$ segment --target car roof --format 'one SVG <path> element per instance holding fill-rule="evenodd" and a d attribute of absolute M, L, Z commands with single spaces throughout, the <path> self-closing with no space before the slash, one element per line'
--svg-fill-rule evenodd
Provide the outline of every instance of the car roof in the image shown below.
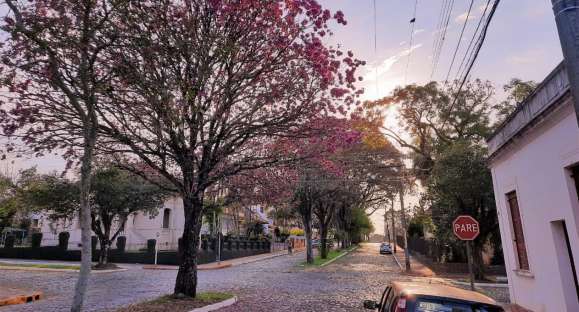
<path fill-rule="evenodd" d="M 493 305 L 497 305 L 496 301 L 482 294 L 475 292 L 437 283 L 404 282 L 392 282 L 392 286 L 396 291 L 398 293 L 406 295 L 419 296 L 427 296 L 440 297 L 452 299 Z"/>

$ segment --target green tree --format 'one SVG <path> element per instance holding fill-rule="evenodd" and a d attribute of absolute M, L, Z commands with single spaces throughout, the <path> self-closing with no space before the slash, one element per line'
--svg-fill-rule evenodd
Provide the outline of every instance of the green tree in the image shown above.
<path fill-rule="evenodd" d="M 407 138 L 394 129 L 384 129 L 385 134 L 411 153 L 413 164 L 413 175 L 419 179 L 424 187 L 422 198 L 437 227 L 435 234 L 438 241 L 444 244 L 453 244 L 457 241 L 450 232 L 452 220 L 459 214 L 469 214 L 478 219 L 485 231 L 475 242 L 475 260 L 478 264 L 477 276 L 481 278 L 485 271 L 482 262 L 482 253 L 485 245 L 499 234 L 490 173 L 485 163 L 486 155 L 485 139 L 493 130 L 492 117 L 497 111 L 497 107 L 492 105 L 491 100 L 495 92 L 491 83 L 479 80 L 474 80 L 467 83 L 462 92 L 456 93 L 456 85 L 443 86 L 433 81 L 423 86 L 411 85 L 396 89 L 392 95 L 374 103 L 377 107 L 397 106 L 400 114 L 398 120 L 401 126 L 411 137 Z M 517 88 L 516 96 L 522 96 Z"/>
<path fill-rule="evenodd" d="M 156 214 L 169 194 L 157 187 L 136 176 L 116 168 L 99 168 L 93 172 L 91 190 L 91 228 L 99 239 L 100 251 L 97 268 L 104 268 L 109 267 L 108 255 L 112 244 L 123 230 L 129 215 L 139 212 Z M 36 209 L 48 212 L 51 219 L 57 219 L 70 218 L 77 215 L 80 204 L 78 199 L 79 187 L 78 182 L 54 175 L 42 175 L 34 185 L 26 190 L 25 195 L 27 202 L 33 205 Z"/>
<path fill-rule="evenodd" d="M 431 212 L 434 223 L 438 225 L 436 233 L 439 239 L 445 241 L 454 241 L 451 224 L 455 217 L 462 214 L 472 215 L 480 224 L 480 234 L 474 241 L 474 250 L 475 276 L 480 279 L 484 278 L 484 265 L 482 259 L 482 253 L 486 245 L 491 242 L 493 237 L 498 237 L 498 222 L 493 190 L 491 174 L 487 166 L 486 157 L 487 153 L 486 148 L 478 145 L 473 145 L 469 142 L 457 142 L 437 155 L 437 159 L 427 186 L 432 205 Z"/>
<path fill-rule="evenodd" d="M 529 96 L 533 93 L 537 86 L 536 82 L 531 80 L 529 81 L 524 81 L 518 78 L 512 78 L 509 82 L 503 86 L 503 90 L 508 94 L 505 100 L 500 102 L 493 107 L 496 111 L 497 122 L 495 123 L 495 127 L 497 127 L 504 123 L 505 120 L 516 110 L 517 106 Z"/>

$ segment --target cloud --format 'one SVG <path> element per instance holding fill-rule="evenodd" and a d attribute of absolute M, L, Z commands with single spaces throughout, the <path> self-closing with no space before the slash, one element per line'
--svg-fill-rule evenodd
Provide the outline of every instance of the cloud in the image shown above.
<path fill-rule="evenodd" d="M 540 62 L 544 60 L 545 52 L 540 50 L 530 50 L 519 54 L 513 55 L 510 56 L 506 59 L 508 63 L 516 65 L 526 65 L 535 64 Z"/>
<path fill-rule="evenodd" d="M 396 54 L 385 59 L 377 65 L 367 67 L 367 73 L 363 76 L 364 81 L 374 81 L 390 71 L 395 64 L 402 58 L 406 56 L 413 51 L 423 46 L 421 43 L 415 45 L 408 49 L 405 49 Z"/>
<path fill-rule="evenodd" d="M 476 16 L 471 13 L 469 16 L 468 12 L 464 12 L 456 17 L 455 20 L 456 23 L 463 23 L 467 20 L 467 16 L 468 16 L 468 20 L 473 20 L 477 18 Z"/>
<path fill-rule="evenodd" d="M 407 41 L 403 41 L 399 43 L 400 46 L 408 44 L 407 43 Z"/>
<path fill-rule="evenodd" d="M 418 29 L 414 31 L 414 35 L 416 35 L 425 31 L 425 29 Z"/>

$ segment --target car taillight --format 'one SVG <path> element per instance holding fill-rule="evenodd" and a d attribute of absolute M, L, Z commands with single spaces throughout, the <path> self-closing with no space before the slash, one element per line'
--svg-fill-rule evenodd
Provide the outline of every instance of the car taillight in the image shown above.
<path fill-rule="evenodd" d="M 403 298 L 403 297 L 398 300 L 397 305 L 395 311 L 398 312 L 406 312 L 406 302 L 407 304 L 406 298 Z"/>

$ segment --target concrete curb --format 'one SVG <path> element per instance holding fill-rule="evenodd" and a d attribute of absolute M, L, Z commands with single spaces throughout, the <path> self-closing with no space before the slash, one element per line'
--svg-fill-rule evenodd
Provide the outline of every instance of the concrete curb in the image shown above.
<path fill-rule="evenodd" d="M 508 284 L 500 283 L 475 283 L 473 284 L 477 287 L 487 287 L 504 288 L 508 288 L 509 286 Z M 467 286 L 470 286 L 470 283 L 466 282 L 456 281 L 452 280 L 451 282 L 455 284 Z"/>
<path fill-rule="evenodd" d="M 38 291 L 35 291 L 30 294 L 22 295 L 15 295 L 3 298 L 0 298 L 0 307 L 5 306 L 11 305 L 22 304 L 39 300 L 44 296 L 42 292 Z"/>
<path fill-rule="evenodd" d="M 350 253 L 358 248 L 357 244 L 356 246 L 348 250 L 344 253 L 331 260 L 324 263 L 320 265 L 320 267 L 324 267 L 334 262 Z"/>
<path fill-rule="evenodd" d="M 227 268 L 247 264 L 267 260 L 281 256 L 290 255 L 286 252 L 282 253 L 281 252 L 259 258 L 249 259 L 246 261 L 241 261 L 237 263 L 224 264 L 217 267 L 211 267 L 201 268 L 198 266 L 198 271 L 209 270 L 214 270 Z M 165 266 L 161 265 L 157 266 L 151 265 L 146 265 L 141 268 L 148 270 L 178 270 L 179 266 Z M 296 254 L 303 251 L 293 252 Z M 231 259 L 234 261 L 236 259 Z M 242 258 L 237 258 L 240 259 Z"/>
<path fill-rule="evenodd" d="M 0 270 L 10 270 L 31 271 L 54 272 L 59 272 L 78 273 L 79 271 L 80 270 L 72 269 L 63 269 L 45 268 L 27 267 L 5 266 L 0 266 Z M 126 271 L 129 269 L 125 268 L 124 268 L 119 269 L 101 270 L 96 270 L 92 269 L 91 274 L 109 273 Z"/>
<path fill-rule="evenodd" d="M 194 309 L 188 312 L 209 312 L 217 310 L 226 307 L 230 306 L 236 303 L 238 300 L 237 296 L 235 296 L 231 298 L 217 303 L 206 306 L 199 308 Z"/>
<path fill-rule="evenodd" d="M 396 254 L 394 253 L 392 253 L 393 257 L 395 260 L 395 261 L 399 267 L 401 271 L 405 271 L 404 267 L 402 265 L 396 256 Z"/>

